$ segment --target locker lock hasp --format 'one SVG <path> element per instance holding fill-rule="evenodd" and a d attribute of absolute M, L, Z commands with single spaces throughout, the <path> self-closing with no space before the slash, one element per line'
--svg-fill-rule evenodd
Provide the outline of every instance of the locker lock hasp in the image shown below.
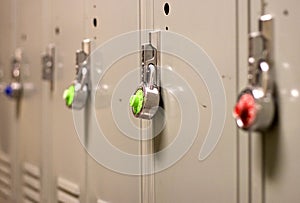
<path fill-rule="evenodd" d="M 154 31 L 149 33 L 149 43 L 143 44 L 141 48 L 141 82 L 139 86 L 131 97 L 129 102 L 131 110 L 134 116 L 138 118 L 147 119 L 151 119 L 155 115 L 157 111 L 159 106 L 160 96 L 160 89 L 159 85 L 160 75 L 160 70 L 159 65 L 160 61 L 158 49 L 160 48 L 160 31 Z"/>
<path fill-rule="evenodd" d="M 63 98 L 67 107 L 79 110 L 83 108 L 85 106 L 90 90 L 90 58 L 89 58 L 91 51 L 91 41 L 90 39 L 86 39 L 82 41 L 82 48 L 81 50 L 77 50 L 76 55 L 76 77 L 75 79 L 69 87 L 65 90 L 63 94 Z"/>
<path fill-rule="evenodd" d="M 42 79 L 50 82 L 50 90 L 53 91 L 54 89 L 54 77 L 55 59 L 55 47 L 53 44 L 49 44 L 46 49 L 46 51 L 42 56 Z"/>
<path fill-rule="evenodd" d="M 248 62 L 249 66 L 248 73 L 248 85 L 239 95 L 233 113 L 237 126 L 242 129 L 252 131 L 263 131 L 268 129 L 273 123 L 275 112 L 274 92 L 273 69 L 273 17 L 268 14 L 260 17 L 259 22 L 259 32 L 251 33 L 249 37 L 249 55 Z"/>
<path fill-rule="evenodd" d="M 19 48 L 15 50 L 15 52 L 14 56 L 12 60 L 11 79 L 11 80 L 8 85 L 4 88 L 4 94 L 10 98 L 12 98 L 18 100 L 20 100 L 21 97 L 23 92 L 23 85 L 21 82 L 21 76 L 22 52 L 23 51 Z"/>

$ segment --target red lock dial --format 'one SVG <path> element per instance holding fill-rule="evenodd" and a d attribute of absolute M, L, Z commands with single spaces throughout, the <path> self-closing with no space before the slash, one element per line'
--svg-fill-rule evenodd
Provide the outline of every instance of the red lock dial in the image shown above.
<path fill-rule="evenodd" d="M 252 94 L 248 93 L 244 93 L 239 99 L 234 109 L 234 113 L 233 111 L 234 116 L 236 119 L 237 125 L 242 128 L 246 129 L 252 126 L 256 118 L 257 109 L 256 108 L 255 100 Z"/>

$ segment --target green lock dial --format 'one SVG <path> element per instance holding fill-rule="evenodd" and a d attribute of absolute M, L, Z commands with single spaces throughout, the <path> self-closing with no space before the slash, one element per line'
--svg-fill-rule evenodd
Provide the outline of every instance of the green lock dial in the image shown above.
<path fill-rule="evenodd" d="M 71 107 L 75 96 L 75 89 L 74 85 L 71 85 L 69 88 L 64 91 L 63 96 L 63 97 L 65 101 L 67 106 L 70 107 Z"/>
<path fill-rule="evenodd" d="M 134 114 L 136 115 L 140 113 L 143 106 L 144 99 L 144 95 L 143 90 L 139 89 L 140 90 L 137 90 L 135 94 L 131 96 L 130 101 L 130 106 L 132 107 L 133 111 Z"/>

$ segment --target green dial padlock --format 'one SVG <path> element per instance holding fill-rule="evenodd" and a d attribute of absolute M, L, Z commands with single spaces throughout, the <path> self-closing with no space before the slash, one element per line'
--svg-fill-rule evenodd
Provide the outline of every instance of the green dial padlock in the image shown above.
<path fill-rule="evenodd" d="M 71 107 L 74 100 L 75 94 L 75 89 L 74 85 L 71 85 L 69 88 L 64 91 L 63 96 L 63 97 L 65 101 L 67 106 L 70 107 Z"/>
<path fill-rule="evenodd" d="M 133 111 L 134 114 L 136 115 L 140 113 L 142 109 L 144 100 L 144 95 L 143 90 L 139 89 L 140 90 L 137 90 L 135 94 L 131 96 L 130 101 L 130 106 L 132 107 Z"/>

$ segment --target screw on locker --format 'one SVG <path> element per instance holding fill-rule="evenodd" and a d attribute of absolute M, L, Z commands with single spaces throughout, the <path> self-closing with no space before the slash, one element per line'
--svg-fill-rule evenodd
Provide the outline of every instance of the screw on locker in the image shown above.
<path fill-rule="evenodd" d="M 50 90 L 53 91 L 54 89 L 54 78 L 55 60 L 55 47 L 53 44 L 49 44 L 46 49 L 46 51 L 42 56 L 42 79 L 50 82 Z"/>
<path fill-rule="evenodd" d="M 149 33 L 149 43 L 143 44 L 141 52 L 141 83 L 134 93 L 130 99 L 130 106 L 132 110 L 133 115 L 138 118 L 147 119 L 151 119 L 155 115 L 157 111 L 159 106 L 160 96 L 160 86 L 159 82 L 160 78 L 160 70 L 159 66 L 160 60 L 160 52 L 157 51 L 160 49 L 160 31 L 154 31 Z"/>
<path fill-rule="evenodd" d="M 262 131 L 268 129 L 273 122 L 275 113 L 274 90 L 273 71 L 273 17 L 268 14 L 260 17 L 259 22 L 259 32 L 251 33 L 249 37 L 249 55 L 248 62 L 249 66 L 248 73 L 248 86 L 240 93 L 233 113 L 238 127 L 245 130 L 258 131 Z"/>
<path fill-rule="evenodd" d="M 90 91 L 90 58 L 89 58 L 91 51 L 91 41 L 90 39 L 86 39 L 82 41 L 82 46 L 81 50 L 77 50 L 76 55 L 76 77 L 74 81 L 72 83 L 64 92 L 63 97 L 65 101 L 67 107 L 79 110 L 83 108 L 84 108 L 87 99 Z"/>

